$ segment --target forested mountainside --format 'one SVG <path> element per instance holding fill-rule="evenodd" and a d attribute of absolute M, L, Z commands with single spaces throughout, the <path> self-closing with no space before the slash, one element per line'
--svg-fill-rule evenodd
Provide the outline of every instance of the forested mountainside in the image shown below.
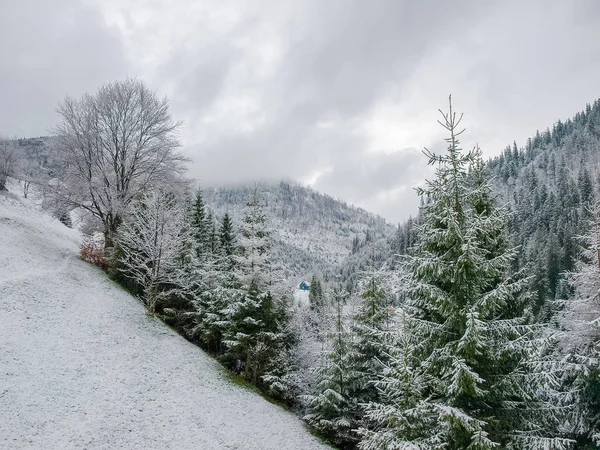
<path fill-rule="evenodd" d="M 501 155 L 489 161 L 488 166 L 496 190 L 502 200 L 509 203 L 512 213 L 509 227 L 512 243 L 520 247 L 514 269 L 526 268 L 530 275 L 535 275 L 534 287 L 539 306 L 543 304 L 545 299 L 563 298 L 569 294 L 563 273 L 574 269 L 574 259 L 577 255 L 576 237 L 587 233 L 591 222 L 591 210 L 594 199 L 594 186 L 599 182 L 600 140 L 600 100 L 596 100 L 573 118 L 556 122 L 552 127 L 537 133 L 522 146 L 515 143 L 505 149 Z"/>
<path fill-rule="evenodd" d="M 348 265 L 350 256 L 358 253 L 364 248 L 369 248 L 371 243 L 383 240 L 394 233 L 394 227 L 378 216 L 293 182 L 282 181 L 278 183 L 260 183 L 256 185 L 271 219 L 271 226 L 275 231 L 275 251 L 278 259 L 282 262 L 288 276 L 305 278 L 314 273 L 320 274 L 327 278 L 341 273 L 350 279 L 350 275 L 345 269 Z M 241 185 L 239 186 L 203 188 L 203 194 L 207 204 L 218 218 L 228 212 L 237 224 L 241 220 L 244 208 L 251 194 L 254 185 Z"/>

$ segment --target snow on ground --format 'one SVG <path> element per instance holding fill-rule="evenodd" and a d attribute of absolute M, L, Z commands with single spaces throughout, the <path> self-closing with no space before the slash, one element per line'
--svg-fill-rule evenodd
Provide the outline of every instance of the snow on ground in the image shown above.
<path fill-rule="evenodd" d="M 296 302 L 296 304 L 300 305 L 305 306 L 309 305 L 309 291 L 307 291 L 296 288 L 294 292 L 293 296 Z"/>
<path fill-rule="evenodd" d="M 294 415 L 268 402 L 261 397 L 229 382 L 216 362 L 159 321 L 147 315 L 142 305 L 94 267 L 78 259 L 79 234 L 13 197 L 0 193 L 0 441 L 0 449 L 311 449 L 328 448 L 311 435 Z"/>

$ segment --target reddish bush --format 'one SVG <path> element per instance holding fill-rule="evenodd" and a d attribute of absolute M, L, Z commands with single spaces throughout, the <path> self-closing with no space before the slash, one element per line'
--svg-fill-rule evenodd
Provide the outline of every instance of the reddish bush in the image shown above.
<path fill-rule="evenodd" d="M 80 251 L 80 257 L 84 260 L 89 262 L 99 267 L 104 270 L 108 270 L 109 264 L 108 259 L 107 259 L 103 249 L 98 247 L 92 243 L 87 243 L 89 244 L 83 246 Z"/>

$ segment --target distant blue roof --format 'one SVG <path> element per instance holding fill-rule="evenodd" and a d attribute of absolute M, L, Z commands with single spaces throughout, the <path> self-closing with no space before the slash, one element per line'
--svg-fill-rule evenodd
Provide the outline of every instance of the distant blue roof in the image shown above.
<path fill-rule="evenodd" d="M 302 281 L 298 286 L 299 289 L 304 290 L 309 290 L 310 288 L 310 283 L 305 281 Z"/>

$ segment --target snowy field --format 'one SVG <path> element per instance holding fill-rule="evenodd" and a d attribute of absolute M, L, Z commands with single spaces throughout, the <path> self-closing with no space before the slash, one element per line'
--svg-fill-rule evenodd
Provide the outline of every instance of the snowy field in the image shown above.
<path fill-rule="evenodd" d="M 12 197 L 0 193 L 0 449 L 313 449 L 328 448 L 308 433 L 299 419 L 255 394 L 228 382 L 216 362 L 157 320 L 147 316 L 141 304 L 113 283 L 100 271 L 77 258 L 79 237 L 77 233 Z"/>

